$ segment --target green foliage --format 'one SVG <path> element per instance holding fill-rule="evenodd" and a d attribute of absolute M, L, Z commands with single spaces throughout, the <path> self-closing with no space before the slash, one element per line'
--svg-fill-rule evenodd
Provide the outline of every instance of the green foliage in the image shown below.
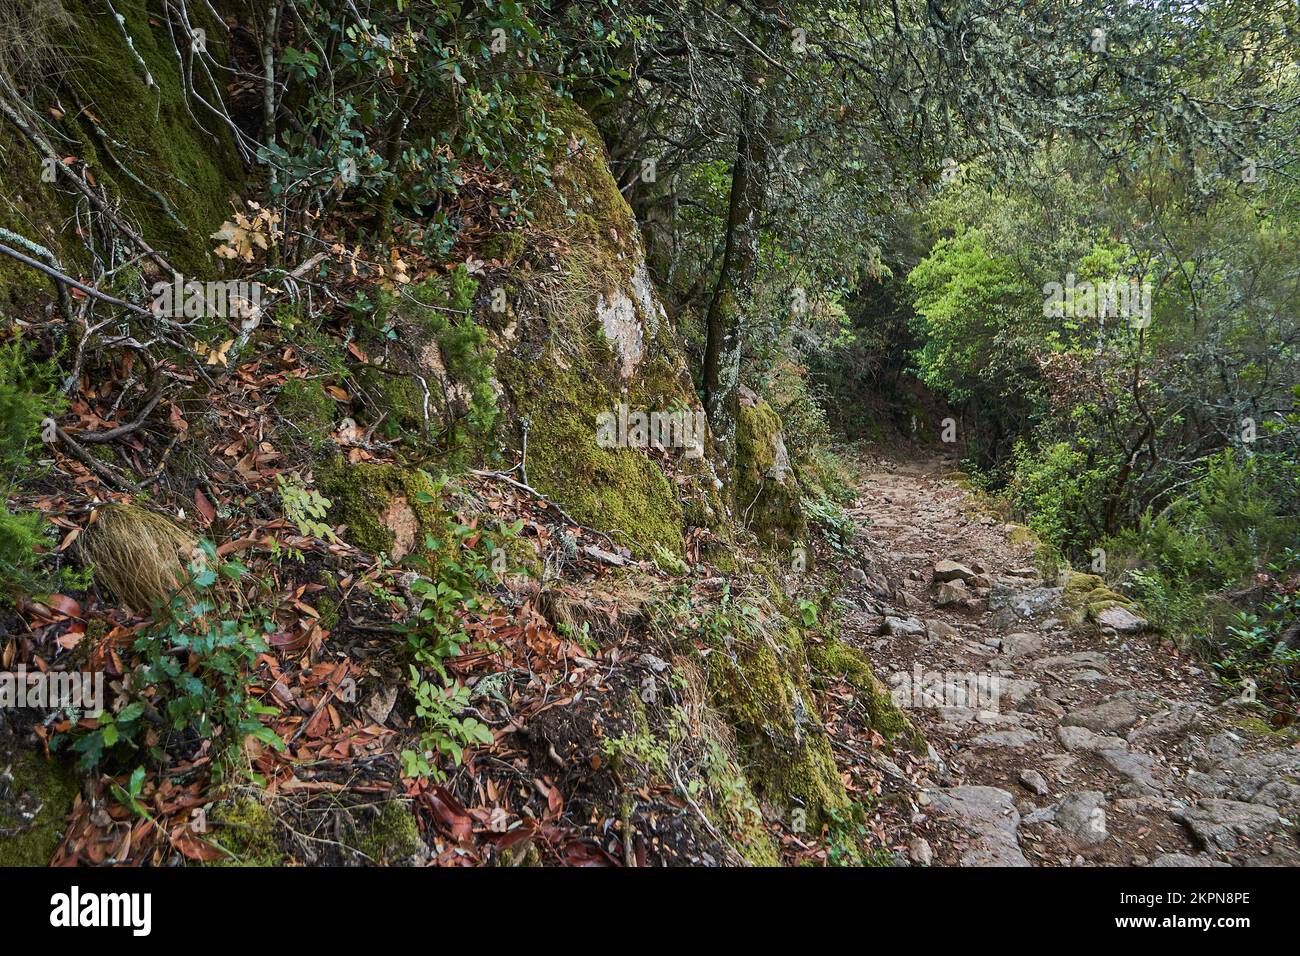
<path fill-rule="evenodd" d="M 41 554 L 49 545 L 42 516 L 36 512 L 10 511 L 10 504 L 23 482 L 32 478 L 35 451 L 40 445 L 42 422 L 46 417 L 58 414 L 60 403 L 51 386 L 52 368 L 47 364 L 33 361 L 31 348 L 21 339 L 16 338 L 0 345 L 0 489 L 6 502 L 0 509 L 0 601 L 6 601 L 17 591 L 31 592 L 55 587 L 55 580 L 37 570 Z"/>
<path fill-rule="evenodd" d="M 235 768 L 242 742 L 250 736 L 279 750 L 284 744 L 262 719 L 279 711 L 261 703 L 249 673 L 259 654 L 268 650 L 267 637 L 277 629 L 271 606 L 261 602 L 243 608 L 235 588 L 249 576 L 248 569 L 236 560 L 221 561 L 210 541 L 199 543 L 203 558 L 192 566 L 190 586 L 175 596 L 171 604 L 136 640 L 133 648 L 143 660 L 131 675 L 129 695 L 119 699 L 117 706 L 100 714 L 95 729 L 77 728 L 56 739 L 56 746 L 67 746 L 80 755 L 80 765 L 85 770 L 104 762 L 119 764 L 144 756 L 163 764 L 166 739 L 153 744 L 147 739 L 150 729 L 170 729 L 181 740 L 212 739 L 216 745 L 218 768 L 223 774 Z"/>
<path fill-rule="evenodd" d="M 498 581 L 495 555 L 505 553 L 498 542 L 473 526 L 451 521 L 445 539 L 426 534 L 424 551 L 411 559 L 420 576 L 408 585 L 415 606 L 412 619 L 400 628 L 410 657 L 408 686 L 414 696 L 416 713 L 420 720 L 419 748 L 402 751 L 404 773 L 409 776 L 427 776 L 441 781 L 446 776 L 437 761 L 438 756 L 460 762 L 466 747 L 493 742 L 492 730 L 474 718 L 461 716 L 470 703 L 470 689 L 451 681 L 445 664 L 472 641 L 465 624 L 475 613 L 487 608 L 486 594 Z M 519 525 L 503 527 L 498 535 L 501 541 L 518 534 Z"/>
<path fill-rule="evenodd" d="M 1011 479 L 1007 493 L 1014 506 L 1041 540 L 1059 553 L 1081 555 L 1088 551 L 1098 532 L 1097 503 L 1113 473 L 1113 468 L 1097 464 L 1083 447 L 1067 442 L 1037 447 L 1023 440 L 1016 444 Z"/>
<path fill-rule="evenodd" d="M 336 542 L 338 537 L 325 519 L 332 504 L 331 500 L 323 497 L 318 491 L 306 487 L 299 476 L 293 474 L 287 479 L 277 474 L 277 489 L 286 518 L 295 525 L 301 534 L 328 542 Z"/>

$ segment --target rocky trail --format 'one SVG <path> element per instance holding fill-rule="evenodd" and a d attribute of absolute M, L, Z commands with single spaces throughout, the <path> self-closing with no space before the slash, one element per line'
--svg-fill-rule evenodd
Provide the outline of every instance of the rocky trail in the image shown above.
<path fill-rule="evenodd" d="M 855 512 L 866 549 L 843 597 L 849 605 L 844 637 L 864 651 L 928 742 L 922 755 L 900 749 L 883 762 L 880 820 L 915 864 L 1045 866 L 1300 865 L 1295 822 L 1300 815 L 1300 751 L 1295 736 L 1269 730 L 1254 707 L 1214 680 L 1205 664 L 1153 633 L 1090 574 L 1044 583 L 1034 565 L 1033 545 L 1017 527 L 978 510 L 976 499 L 958 484 L 952 459 L 929 457 L 864 460 Z"/>

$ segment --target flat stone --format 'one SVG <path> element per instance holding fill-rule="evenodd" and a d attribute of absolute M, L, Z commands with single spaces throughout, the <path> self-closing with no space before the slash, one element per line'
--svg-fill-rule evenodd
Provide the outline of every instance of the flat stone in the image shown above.
<path fill-rule="evenodd" d="M 1043 638 L 1037 634 L 1025 633 L 1013 633 L 1002 638 L 1002 651 L 1006 656 L 1013 657 L 1031 654 L 1041 649 L 1043 644 Z"/>
<path fill-rule="evenodd" d="M 940 791 L 934 795 L 933 804 L 935 811 L 952 819 L 962 827 L 971 838 L 970 847 L 960 860 L 960 865 L 966 867 L 1007 866 L 1025 867 L 1030 865 L 1020 848 L 1017 834 L 1021 818 L 1015 807 L 1011 794 L 999 788 L 980 786 L 959 786 Z"/>
<path fill-rule="evenodd" d="M 1057 732 L 1058 739 L 1068 752 L 1082 751 L 1091 752 L 1102 752 L 1110 750 L 1128 750 L 1128 742 L 1118 737 L 1099 735 L 1084 727 L 1061 725 Z"/>
<path fill-rule="evenodd" d="M 1118 774 L 1126 779 L 1130 787 L 1137 792 L 1148 795 L 1158 794 L 1161 790 L 1161 786 L 1154 776 L 1159 766 L 1158 762 L 1148 754 L 1115 750 L 1106 750 L 1101 752 L 1102 759 Z"/>
<path fill-rule="evenodd" d="M 950 560 L 943 560 L 936 563 L 934 567 L 934 581 L 938 583 L 956 581 L 968 581 L 976 576 L 976 572 L 966 566 Z"/>
<path fill-rule="evenodd" d="M 1031 731 L 1020 729 L 1016 730 L 991 731 L 974 738 L 971 742 L 971 746 L 979 748 L 1002 747 L 1014 749 L 1020 749 L 1040 740 L 1039 736 Z"/>
<path fill-rule="evenodd" d="M 1208 855 L 1195 856 L 1186 854 L 1172 853 L 1159 855 L 1149 863 L 1148 867 L 1204 867 L 1231 868 L 1231 864 L 1220 861 Z"/>
<path fill-rule="evenodd" d="M 1201 708 L 1186 702 L 1176 702 L 1168 709 L 1155 714 L 1148 720 L 1128 733 L 1127 738 L 1132 745 L 1142 747 L 1158 740 L 1172 741 L 1183 737 L 1202 720 L 1204 715 Z"/>
<path fill-rule="evenodd" d="M 881 634 L 894 637 L 905 636 L 919 636 L 925 634 L 925 626 L 918 620 L 912 617 L 902 618 L 887 616 L 881 627 Z"/>
<path fill-rule="evenodd" d="M 1124 732 L 1134 725 L 1141 717 L 1141 713 L 1131 701 L 1120 699 L 1110 699 L 1091 707 L 1084 708 L 1070 712 L 1062 721 L 1062 725 L 1084 727 L 1100 734 L 1115 734 Z"/>
<path fill-rule="evenodd" d="M 1110 670 L 1109 660 L 1103 653 L 1092 651 L 1084 651 L 1068 655 L 1061 655 L 1040 659 L 1029 664 L 1032 668 L 1056 671 L 1080 668 L 1090 668 L 1105 672 Z"/>
<path fill-rule="evenodd" d="M 1171 812 L 1171 816 L 1186 827 L 1203 849 L 1235 850 L 1239 839 L 1252 839 L 1261 835 L 1279 823 L 1279 814 L 1274 808 L 1225 799 L 1202 799 L 1193 807 Z"/>

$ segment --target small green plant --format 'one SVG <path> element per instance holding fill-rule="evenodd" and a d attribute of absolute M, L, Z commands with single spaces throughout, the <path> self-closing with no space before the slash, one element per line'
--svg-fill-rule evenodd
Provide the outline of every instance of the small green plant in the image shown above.
<path fill-rule="evenodd" d="M 851 556 L 854 552 L 853 543 L 856 532 L 854 520 L 842 506 L 827 496 L 804 497 L 801 503 L 802 509 L 807 518 L 819 528 L 834 551 L 845 556 Z"/>
<path fill-rule="evenodd" d="M 306 487 L 299 476 L 293 474 L 287 479 L 282 475 L 276 475 L 277 489 L 286 519 L 293 523 L 302 535 L 333 543 L 339 540 L 332 528 L 324 520 L 332 504 L 331 500 L 322 496 L 318 491 Z"/>
<path fill-rule="evenodd" d="M 420 576 L 408 585 L 415 611 L 410 621 L 401 627 L 410 659 L 408 684 L 416 703 L 416 714 L 421 720 L 419 747 L 402 751 L 404 774 L 442 780 L 445 775 L 435 758 L 440 755 L 459 763 L 467 746 L 492 743 L 492 730 L 477 720 L 460 716 L 469 705 L 470 691 L 462 685 L 450 683 L 445 662 L 459 655 L 472 638 L 465 627 L 471 616 L 487 607 L 487 594 L 497 582 L 493 554 L 501 553 L 497 542 L 469 523 L 449 522 L 447 538 L 440 539 L 431 534 L 425 536 L 424 553 L 410 559 Z M 519 523 L 499 530 L 504 539 L 518 533 Z M 425 504 L 437 501 L 434 496 L 423 493 L 418 496 Z"/>
<path fill-rule="evenodd" d="M 76 729 L 56 739 L 56 746 L 66 745 L 79 755 L 83 770 L 107 761 L 122 762 L 145 753 L 161 764 L 166 740 L 150 743 L 148 729 L 169 728 L 184 738 L 213 739 L 218 745 L 218 768 L 223 776 L 245 739 L 250 736 L 279 750 L 284 744 L 262 718 L 279 712 L 261 703 L 251 691 L 250 670 L 259 654 L 269 650 L 266 639 L 277 627 L 269 605 L 261 603 L 245 608 L 235 605 L 226 582 L 238 583 L 248 577 L 250 571 L 237 560 L 220 561 L 211 541 L 198 544 L 202 557 L 192 565 L 190 581 L 137 639 L 133 648 L 143 658 L 127 682 L 131 700 L 99 716 L 97 726 L 88 730 Z"/>

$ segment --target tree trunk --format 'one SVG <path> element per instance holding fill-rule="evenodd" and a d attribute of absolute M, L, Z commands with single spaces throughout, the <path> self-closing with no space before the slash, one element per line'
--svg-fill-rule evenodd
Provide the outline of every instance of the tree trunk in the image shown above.
<path fill-rule="evenodd" d="M 758 265 L 760 225 L 765 204 L 769 133 L 763 83 L 756 57 L 751 57 L 741 106 L 722 263 L 706 317 L 706 344 L 703 369 L 705 406 L 718 452 L 718 471 L 724 482 L 724 498 L 730 499 L 730 472 L 734 457 L 739 378 L 744 327 Z"/>

